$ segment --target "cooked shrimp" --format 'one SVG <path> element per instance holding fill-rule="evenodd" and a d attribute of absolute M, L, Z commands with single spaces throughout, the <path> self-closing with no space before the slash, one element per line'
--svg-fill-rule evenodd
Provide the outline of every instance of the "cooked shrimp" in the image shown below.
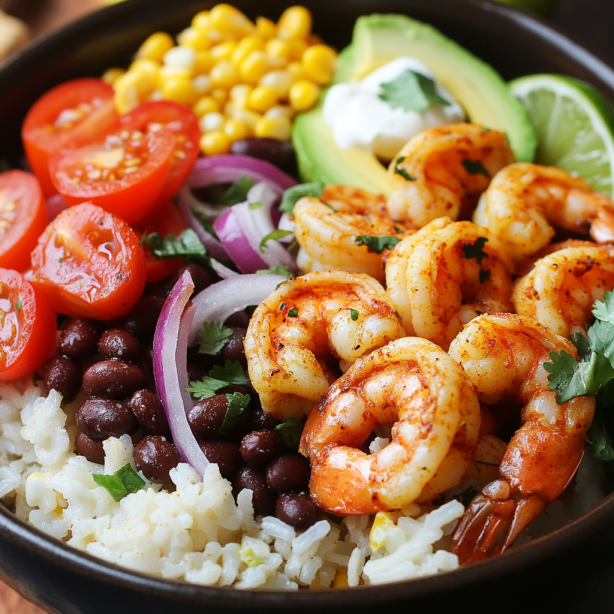
<path fill-rule="evenodd" d="M 359 357 L 404 335 L 393 305 L 380 284 L 369 276 L 339 271 L 321 271 L 308 274 L 283 284 L 258 306 L 251 319 L 244 342 L 251 382 L 258 393 L 264 410 L 281 420 L 306 415 L 327 391 L 330 385 L 339 375 L 332 365 L 337 360 L 343 371 Z"/>
<path fill-rule="evenodd" d="M 507 268 L 508 261 L 497 240 L 489 231 L 470 222 L 453 222 L 448 218 L 439 218 L 397 244 L 386 260 L 386 273 L 387 291 L 400 315 L 407 334 L 429 339 L 447 350 L 450 343 L 468 321 L 483 313 L 491 313 L 513 310 L 510 298 L 512 287 L 511 276 Z"/>
<path fill-rule="evenodd" d="M 388 199 L 388 210 L 393 220 L 409 222 L 419 228 L 442 216 L 448 216 L 455 220 L 461 217 L 468 218 L 475 207 L 480 194 L 487 188 L 491 178 L 502 168 L 513 161 L 513 153 L 503 132 L 488 130 L 476 124 L 461 123 L 426 130 L 409 141 L 390 164 L 388 171 L 395 189 Z"/>
<path fill-rule="evenodd" d="M 493 179 L 488 189 L 482 196 L 473 218 L 475 223 L 488 227 L 501 241 L 514 262 L 520 263 L 546 246 L 555 234 L 555 226 L 591 236 L 598 243 L 614 241 L 614 204 L 607 196 L 593 191 L 590 185 L 580 178 L 576 178 L 561 169 L 526 163 L 516 163 L 501 170 Z"/>
<path fill-rule="evenodd" d="M 295 236 L 301 248 L 296 261 L 302 272 L 327 269 L 335 269 L 368 274 L 381 281 L 385 278 L 380 255 L 364 245 L 356 245 L 356 236 L 402 236 L 406 229 L 403 223 L 394 224 L 386 212 L 385 197 L 371 194 L 361 189 L 338 186 L 327 186 L 319 199 L 305 197 L 296 204 L 294 210 Z"/>
<path fill-rule="evenodd" d="M 524 276 L 531 272 L 537 261 L 557 251 L 569 248 L 578 247 L 594 247 L 598 245 L 594 241 L 571 239 L 565 241 L 550 243 L 536 253 L 529 256 L 520 261 L 515 262 L 513 266 L 515 275 Z"/>
<path fill-rule="evenodd" d="M 311 496 L 322 509 L 340 514 L 363 514 L 403 508 L 413 502 L 429 500 L 460 482 L 472 462 L 480 425 L 480 410 L 476 395 L 466 376 L 457 363 L 433 343 L 423 339 L 406 337 L 395 341 L 360 359 L 337 381 L 310 414 L 301 439 L 300 452 L 310 458 L 312 470 L 310 484 Z M 393 423 L 391 444 L 375 454 L 366 454 L 359 449 L 377 425 Z"/>
<path fill-rule="evenodd" d="M 602 300 L 604 292 L 609 291 L 614 287 L 614 247 L 592 245 L 592 247 L 573 247 L 554 252 L 538 261 L 531 272 L 516 282 L 512 296 L 516 312 L 521 315 L 533 318 L 557 334 L 566 337 L 577 332 L 587 335 L 587 326 L 593 321 L 592 312 L 593 303 L 597 300 Z"/>
<path fill-rule="evenodd" d="M 595 397 L 577 397 L 562 405 L 557 405 L 555 392 L 548 388 L 547 373 L 543 367 L 550 353 L 564 351 L 577 358 L 574 345 L 530 318 L 510 314 L 482 315 L 470 322 L 451 344 L 450 355 L 462 365 L 482 402 L 489 404 L 497 402 L 505 397 L 512 397 L 523 405 L 521 416 L 522 425 L 508 445 L 500 465 L 498 479 L 484 488 L 467 509 L 453 536 L 454 551 L 462 563 L 476 561 L 499 553 L 508 548 L 523 530 L 542 512 L 546 505 L 560 495 L 574 475 L 584 453 L 586 435 L 594 416 Z"/>

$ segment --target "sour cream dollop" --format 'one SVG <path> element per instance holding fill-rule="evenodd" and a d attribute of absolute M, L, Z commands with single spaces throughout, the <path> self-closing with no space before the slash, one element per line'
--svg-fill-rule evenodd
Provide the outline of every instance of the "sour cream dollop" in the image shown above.
<path fill-rule="evenodd" d="M 323 108 L 324 119 L 331 128 L 335 142 L 340 149 L 360 147 L 385 160 L 391 160 L 409 139 L 429 128 L 465 121 L 465 115 L 463 109 L 450 93 L 435 81 L 433 74 L 426 65 L 412 57 L 400 57 L 377 69 L 355 84 L 338 84 L 331 87 L 326 96 Z M 438 94 L 450 103 L 449 106 L 434 103 L 422 112 L 406 111 L 401 108 L 392 108 L 389 103 L 377 97 L 382 91 L 381 85 L 392 81 L 408 70 L 412 70 L 433 80 Z"/>

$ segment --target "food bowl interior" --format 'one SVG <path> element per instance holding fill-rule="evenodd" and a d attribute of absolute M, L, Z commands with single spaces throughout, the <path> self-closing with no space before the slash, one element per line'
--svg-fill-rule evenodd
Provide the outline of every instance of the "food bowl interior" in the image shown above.
<path fill-rule="evenodd" d="M 198 587 L 128 572 L 73 550 L 21 522 L 0 505 L 0 577 L 49 611 L 90 614 L 131 611 L 168 612 L 226 611 L 309 610 L 372 612 L 374 607 L 405 606 L 436 608 L 452 605 L 457 612 L 473 610 L 480 603 L 503 612 L 517 609 L 534 587 L 533 605 L 569 604 L 614 567 L 605 555 L 613 545 L 614 501 L 611 496 L 580 520 L 549 536 L 497 558 L 447 574 L 383 587 L 365 587 L 348 591 L 302 592 L 296 594 L 255 592 Z M 314 30 L 328 43 L 342 49 L 350 41 L 354 20 L 362 14 L 394 12 L 403 13 L 433 25 L 495 67 L 507 79 L 539 72 L 557 72 L 588 80 L 614 102 L 614 73 L 602 62 L 564 36 L 529 15 L 489 2 L 450 0 L 313 0 L 304 2 L 314 15 Z M 17 163 L 22 155 L 19 134 L 23 118 L 34 101 L 50 87 L 79 76 L 99 76 L 110 66 L 126 66 L 141 42 L 153 31 L 163 30 L 174 34 L 188 25 L 194 13 L 211 8 L 216 3 L 187 0 L 131 0 L 90 15 L 34 44 L 0 68 L 0 156 Z M 283 0 L 237 0 L 232 3 L 253 18 L 262 14 L 275 20 L 290 3 Z"/>

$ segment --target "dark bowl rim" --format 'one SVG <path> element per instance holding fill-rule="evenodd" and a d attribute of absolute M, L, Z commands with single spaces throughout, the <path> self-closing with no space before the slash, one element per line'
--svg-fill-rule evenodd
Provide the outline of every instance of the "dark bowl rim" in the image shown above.
<path fill-rule="evenodd" d="M 406 597 L 421 597 L 443 589 L 457 589 L 478 581 L 482 582 L 515 570 L 529 563 L 535 564 L 576 544 L 584 537 L 595 532 L 602 523 L 614 517 L 614 491 L 584 514 L 559 529 L 496 557 L 448 572 L 389 584 L 320 591 L 301 590 L 297 592 L 235 589 L 228 587 L 212 587 L 171 580 L 122 567 L 78 550 L 32 526 L 9 511 L 4 505 L 0 505 L 0 531 L 13 543 L 82 574 L 101 577 L 103 581 L 135 591 L 158 595 L 172 595 L 176 600 L 193 602 L 197 600 L 234 608 L 252 607 L 285 608 L 290 598 L 297 607 L 340 607 L 335 595 L 343 593 L 343 607 L 366 607 Z M 463 0 L 467 10 L 474 13 L 489 12 L 540 39 L 555 49 L 574 55 L 578 64 L 614 89 L 614 72 L 605 61 L 563 29 L 527 11 L 486 0 Z M 0 81 L 22 78 L 28 71 L 28 63 L 65 39 L 76 38 L 103 20 L 117 20 L 123 15 L 147 6 L 148 0 L 132 0 L 105 7 L 81 17 L 32 42 L 0 65 Z M 437 0 L 443 8 L 458 5 L 458 0 Z"/>

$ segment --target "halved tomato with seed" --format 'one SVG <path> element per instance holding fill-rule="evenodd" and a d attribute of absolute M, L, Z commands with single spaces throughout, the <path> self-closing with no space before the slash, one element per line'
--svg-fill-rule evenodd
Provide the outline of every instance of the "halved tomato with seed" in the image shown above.
<path fill-rule="evenodd" d="M 32 373 L 46 361 L 55 343 L 56 337 L 56 316 L 45 296 L 16 271 L 0 268 L 0 380 L 4 381 L 18 379 Z"/>
<path fill-rule="evenodd" d="M 25 151 L 31 167 L 41 183 L 44 192 L 48 197 L 56 192 L 50 178 L 48 165 L 50 155 L 62 148 L 77 147 L 96 140 L 111 130 L 119 119 L 115 109 L 113 88 L 102 80 L 93 78 L 83 78 L 63 83 L 44 94 L 32 107 L 25 118 L 22 128 L 22 138 Z"/>
<path fill-rule="evenodd" d="M 31 277 L 33 285 L 45 293 L 56 312 L 72 316 L 78 316 L 107 320 L 124 315 L 131 310 L 141 296 L 145 283 L 145 257 L 138 238 L 130 227 L 123 220 L 95 205 L 85 203 L 65 210 L 47 227 L 32 254 L 32 268 Z"/>
<path fill-rule="evenodd" d="M 39 237 L 46 227 L 48 220 L 48 213 L 40 184 L 34 175 L 18 170 L 13 170 L 0 174 L 0 267 L 22 271 L 30 265 L 30 254 L 36 245 Z"/>

